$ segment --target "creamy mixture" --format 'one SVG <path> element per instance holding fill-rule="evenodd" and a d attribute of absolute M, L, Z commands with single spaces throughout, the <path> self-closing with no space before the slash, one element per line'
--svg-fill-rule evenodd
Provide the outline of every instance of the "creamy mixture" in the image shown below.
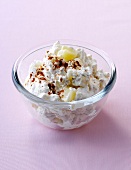
<path fill-rule="evenodd" d="M 29 70 L 29 74 L 26 79 L 25 83 L 25 87 L 28 91 L 37 96 L 45 100 L 54 101 L 68 102 L 75 101 L 87 98 L 97 93 L 106 86 L 107 83 L 109 79 L 109 73 L 97 69 L 97 62 L 90 54 L 86 54 L 83 49 L 75 49 L 71 47 L 63 45 L 60 44 L 60 42 L 56 42 L 49 51 L 47 51 L 45 55 L 41 61 L 35 60 L 30 66 Z"/>

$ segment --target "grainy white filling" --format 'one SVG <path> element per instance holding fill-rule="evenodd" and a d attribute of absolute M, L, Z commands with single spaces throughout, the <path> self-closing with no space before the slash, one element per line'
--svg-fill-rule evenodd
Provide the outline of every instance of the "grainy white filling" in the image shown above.
<path fill-rule="evenodd" d="M 86 54 L 83 49 L 74 49 L 74 48 L 61 45 L 60 42 L 56 42 L 49 51 L 47 51 L 42 61 L 37 60 L 32 63 L 29 68 L 29 72 L 27 77 L 25 81 L 25 88 L 31 93 L 45 100 L 52 101 L 56 101 L 67 102 L 81 100 L 93 96 L 105 87 L 109 79 L 110 74 L 102 70 L 98 70 L 97 66 L 97 62 L 90 54 Z M 67 109 L 53 108 L 44 108 L 33 104 L 33 106 L 41 117 L 41 121 L 46 122 L 51 122 L 56 124 L 64 128 L 73 128 L 82 125 L 87 119 L 89 113 L 95 112 L 94 106 L 90 106 L 78 109 L 74 111 L 71 111 Z"/>

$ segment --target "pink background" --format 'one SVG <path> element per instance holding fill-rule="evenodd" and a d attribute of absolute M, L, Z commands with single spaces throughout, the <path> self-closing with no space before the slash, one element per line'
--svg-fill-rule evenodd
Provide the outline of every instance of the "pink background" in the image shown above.
<path fill-rule="evenodd" d="M 40 169 L 49 170 L 85 170 L 89 169 L 94 170 L 131 170 L 131 70 L 131 0 L 76 0 L 40 0 L 36 1 L 30 0 L 4 0 L 0 2 L 0 90 L 0 170 L 36 170 Z M 33 119 L 27 111 L 21 97 L 13 85 L 11 78 L 11 71 L 14 61 L 22 54 L 33 48 L 43 44 L 45 42 L 54 39 L 74 39 L 88 42 L 102 49 L 107 52 L 116 64 L 118 73 L 117 83 L 112 91 L 106 104 L 102 112 L 88 125 L 77 130 L 67 131 L 57 131 L 49 129 L 45 127 Z"/>

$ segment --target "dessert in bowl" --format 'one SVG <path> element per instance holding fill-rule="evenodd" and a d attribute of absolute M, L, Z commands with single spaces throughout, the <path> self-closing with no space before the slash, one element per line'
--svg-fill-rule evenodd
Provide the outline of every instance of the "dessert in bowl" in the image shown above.
<path fill-rule="evenodd" d="M 92 120 L 101 110 L 107 98 L 109 93 L 113 87 L 115 83 L 116 79 L 116 69 L 114 64 L 108 57 L 106 53 L 99 49 L 90 45 L 81 43 L 81 42 L 61 40 L 62 41 L 52 42 L 44 46 L 38 48 L 19 58 L 15 63 L 12 70 L 12 78 L 15 85 L 19 92 L 23 94 L 28 104 L 28 107 L 33 116 L 38 120 L 45 125 L 56 129 L 60 129 L 64 130 L 77 128 L 82 126 L 86 124 Z"/>

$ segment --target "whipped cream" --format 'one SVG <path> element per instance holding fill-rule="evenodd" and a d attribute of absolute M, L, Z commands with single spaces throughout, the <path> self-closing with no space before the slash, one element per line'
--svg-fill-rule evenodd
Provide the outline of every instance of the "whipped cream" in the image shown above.
<path fill-rule="evenodd" d="M 32 63 L 29 68 L 29 72 L 24 85 L 27 90 L 31 93 L 47 101 L 58 101 L 63 102 L 63 105 L 47 105 L 43 103 L 39 103 L 31 102 L 31 107 L 35 110 L 32 112 L 33 116 L 41 122 L 48 126 L 61 129 L 72 129 L 77 128 L 82 126 L 93 119 L 99 111 L 98 106 L 99 102 L 92 104 L 85 106 L 76 104 L 72 104 L 70 109 L 66 104 L 64 107 L 64 102 L 68 102 L 81 100 L 90 97 L 94 95 L 104 88 L 108 82 L 110 77 L 109 73 L 103 71 L 97 68 L 97 62 L 90 54 L 86 54 L 83 49 L 76 49 L 60 44 L 60 42 L 56 42 L 49 51 L 48 50 L 42 60 L 37 60 Z M 103 98 L 100 102 L 107 99 Z"/>
<path fill-rule="evenodd" d="M 97 69 L 97 62 L 90 54 L 86 54 L 83 49 L 74 49 L 74 48 L 63 45 L 60 44 L 60 42 L 56 42 L 49 51 L 47 51 L 42 61 L 37 60 L 32 63 L 29 68 L 29 73 L 26 79 L 25 84 L 25 88 L 31 93 L 45 100 L 52 101 L 70 102 L 84 99 L 96 94 L 97 93 L 105 87 L 109 79 L 109 73 Z"/>

